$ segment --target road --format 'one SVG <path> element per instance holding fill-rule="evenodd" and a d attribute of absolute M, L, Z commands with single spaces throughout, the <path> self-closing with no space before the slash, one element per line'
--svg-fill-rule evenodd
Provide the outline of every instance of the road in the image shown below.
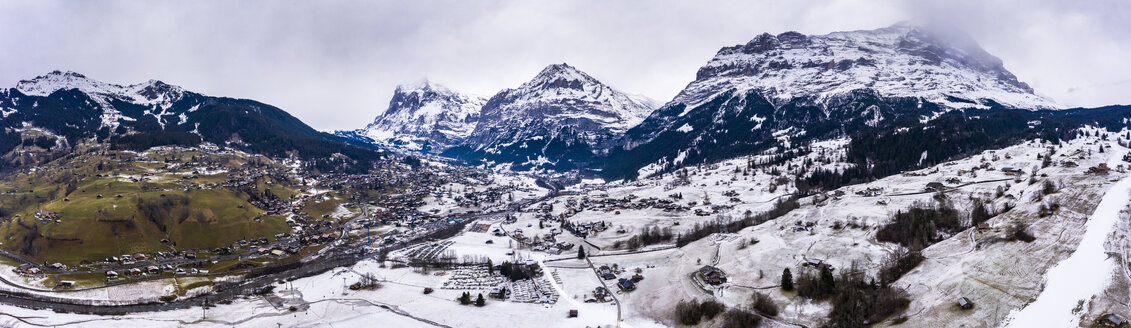
<path fill-rule="evenodd" d="M 584 257 L 587 262 L 589 267 L 595 275 L 602 285 L 608 292 L 608 293 L 613 299 L 616 304 L 617 308 L 617 327 L 619 327 L 622 319 L 622 314 L 621 303 L 617 297 L 613 289 L 610 289 L 603 278 L 600 275 L 594 266 L 592 262 L 588 256 Z"/>

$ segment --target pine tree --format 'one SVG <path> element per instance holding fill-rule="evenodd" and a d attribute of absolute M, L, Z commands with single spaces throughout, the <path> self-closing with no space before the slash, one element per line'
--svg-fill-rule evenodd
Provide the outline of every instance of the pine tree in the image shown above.
<path fill-rule="evenodd" d="M 835 283 L 833 275 L 830 269 L 826 266 L 822 266 L 820 273 L 820 284 L 825 294 L 831 294 L 835 293 Z"/>
<path fill-rule="evenodd" d="M 492 261 L 489 259 L 487 259 L 488 273 L 492 275 L 494 274 L 494 269 Z"/>
<path fill-rule="evenodd" d="M 784 268 L 781 279 L 781 288 L 786 291 L 791 291 L 794 289 L 793 278 L 791 272 L 789 268 Z"/>
<path fill-rule="evenodd" d="M 470 293 L 468 292 L 464 292 L 461 296 L 459 300 L 462 305 L 466 305 L 471 304 Z"/>
<path fill-rule="evenodd" d="M 579 249 L 577 257 L 579 259 L 584 259 L 586 256 L 585 252 L 583 247 L 579 246 Z"/>
<path fill-rule="evenodd" d="M 483 295 L 481 294 L 483 293 L 479 293 L 477 298 L 475 302 L 475 305 L 479 307 L 485 306 L 485 300 Z"/>

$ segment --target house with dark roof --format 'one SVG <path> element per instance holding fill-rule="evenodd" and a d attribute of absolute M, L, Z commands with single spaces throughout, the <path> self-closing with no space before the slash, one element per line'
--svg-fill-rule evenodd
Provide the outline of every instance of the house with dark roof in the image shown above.
<path fill-rule="evenodd" d="M 628 279 L 621 278 L 618 282 L 618 287 L 622 290 L 627 291 L 631 291 L 635 289 L 636 288 L 635 284 L 632 280 Z"/>
<path fill-rule="evenodd" d="M 718 285 L 726 282 L 727 278 L 725 273 L 719 269 L 715 267 L 707 265 L 700 268 L 697 273 L 703 281 L 709 284 L 714 285 Z"/>

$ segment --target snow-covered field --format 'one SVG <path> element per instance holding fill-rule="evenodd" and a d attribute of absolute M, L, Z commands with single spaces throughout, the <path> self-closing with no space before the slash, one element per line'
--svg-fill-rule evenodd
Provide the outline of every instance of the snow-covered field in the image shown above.
<path fill-rule="evenodd" d="M 1131 179 L 1122 179 L 1107 191 L 1086 224 L 1086 231 L 1076 249 L 1070 257 L 1060 262 L 1046 273 L 1045 288 L 1036 300 L 1024 308 L 1011 313 L 1006 326 L 1011 327 L 1059 326 L 1064 327 L 1080 325 L 1079 309 L 1073 310 L 1078 304 L 1082 305 L 1102 290 L 1109 281 L 1109 274 L 1115 266 L 1114 260 L 1109 257 L 1104 247 L 1104 242 L 1115 226 L 1115 221 L 1121 217 L 1120 213 L 1127 208 L 1128 202 L 1131 197 Z M 1117 166 L 1126 150 L 1113 151 L 1108 166 L 1113 167 Z"/>

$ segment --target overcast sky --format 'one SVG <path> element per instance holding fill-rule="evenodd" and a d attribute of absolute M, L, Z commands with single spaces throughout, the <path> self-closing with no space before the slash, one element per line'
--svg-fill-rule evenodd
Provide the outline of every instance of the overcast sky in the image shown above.
<path fill-rule="evenodd" d="M 889 1 L 568 1 L 256 1 L 122 1 L 0 1 L 0 86 L 7 87 L 53 70 L 72 70 L 102 81 L 126 85 L 154 78 L 205 94 L 254 99 L 281 107 L 319 130 L 360 128 L 385 109 L 395 85 L 427 78 L 455 90 L 486 95 L 523 83 L 548 64 L 566 62 L 623 91 L 642 94 L 665 103 L 694 78 L 695 72 L 721 47 L 744 43 L 762 32 L 777 33 L 792 30 L 808 34 L 884 27 L 906 19 L 928 19 L 947 22 L 965 30 L 989 52 L 1003 59 L 1006 67 L 1041 93 L 1071 107 L 1131 103 L 1131 7 L 1128 1 L 1034 1 L 1030 0 L 915 2 Z"/>

